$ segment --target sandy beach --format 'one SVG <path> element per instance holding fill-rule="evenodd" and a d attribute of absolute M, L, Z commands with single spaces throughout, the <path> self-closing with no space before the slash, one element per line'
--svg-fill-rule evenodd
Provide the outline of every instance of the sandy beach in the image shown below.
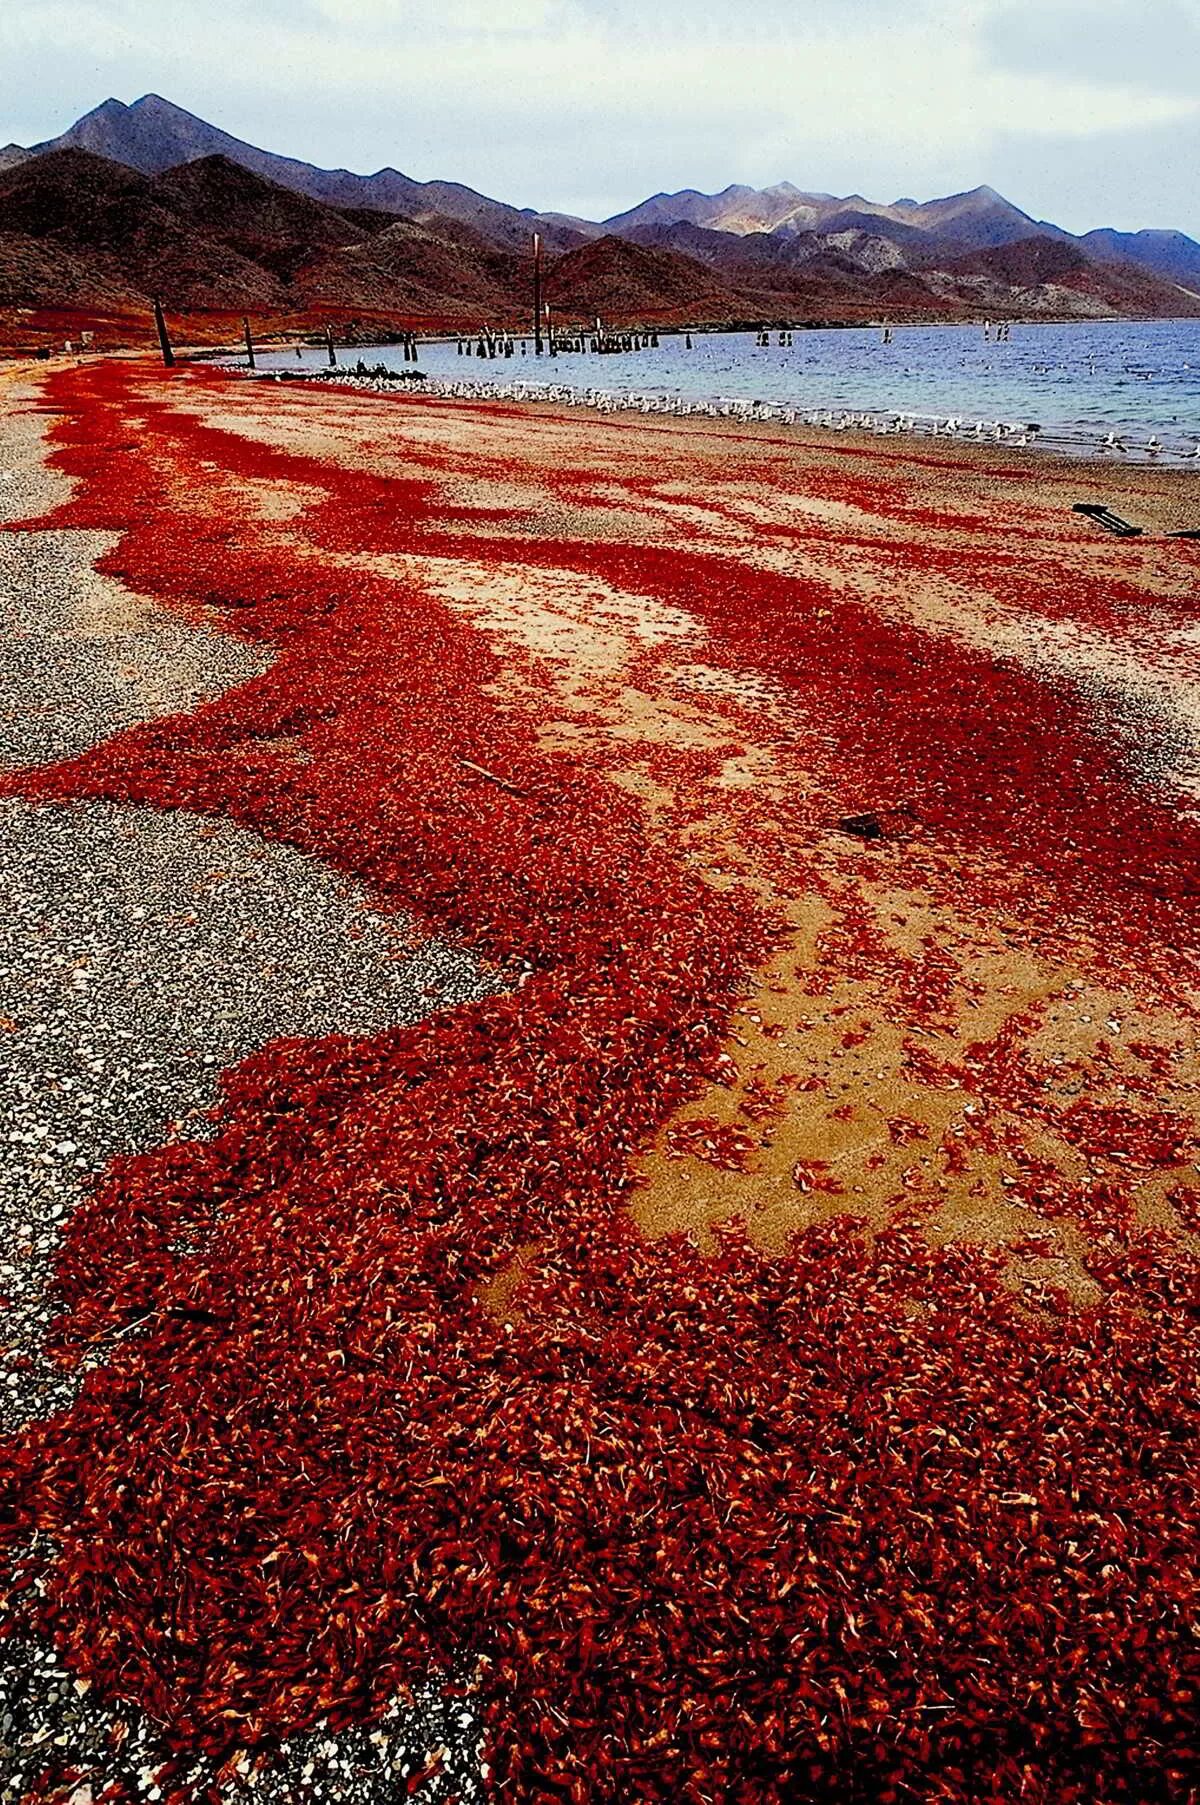
<path fill-rule="evenodd" d="M 279 384 L 125 359 L 0 369 L 0 571 L 8 674 L 0 714 L 0 854 L 63 907 L 12 919 L 3 1025 L 24 1046 L 38 1015 L 115 1106 L 67 1111 L 59 1064 L 32 1042 L 0 1132 L 36 1164 L 5 1207 L 13 1232 L 1 1587 L 20 1654 L 0 1667 L 13 1800 L 133 1798 L 143 1769 L 164 1798 L 462 1798 L 593 1801 L 1184 1800 L 1189 1715 L 1185 1637 L 1200 1161 L 1200 541 L 1200 479 L 1190 471 L 1059 462 L 1034 452 Z M 1072 508 L 1102 502 L 1145 532 L 1119 541 Z M 29 945 L 53 947 L 51 978 L 20 965 Z M 53 1685 L 28 1677 L 53 1647 Z"/>

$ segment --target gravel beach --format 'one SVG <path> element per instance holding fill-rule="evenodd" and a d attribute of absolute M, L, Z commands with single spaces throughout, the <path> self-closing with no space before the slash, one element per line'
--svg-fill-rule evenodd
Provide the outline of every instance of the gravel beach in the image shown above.
<path fill-rule="evenodd" d="M 6 1059 L 0 1082 L 0 1122 L 6 1145 L 0 1192 L 1 1283 L 8 1297 L 10 1356 L 0 1358 L 0 1429 L 61 1406 L 71 1394 L 65 1379 L 36 1358 L 37 1337 L 51 1309 L 45 1285 L 57 1230 L 92 1176 L 113 1156 L 203 1132 L 205 1114 L 218 1101 L 218 1073 L 276 1038 L 371 1033 L 492 992 L 496 980 L 468 956 L 427 939 L 413 951 L 408 923 L 373 912 L 364 893 L 287 847 L 265 845 L 249 832 L 190 816 L 95 804 L 40 808 L 0 803 L 0 881 L 7 904 L 0 929 L 0 1016 Z"/>
<path fill-rule="evenodd" d="M 205 1133 L 222 1072 L 276 1039 L 376 1032 L 494 993 L 499 977 L 471 955 L 415 933 L 408 918 L 380 913 L 366 893 L 314 859 L 221 821 L 104 803 L 41 806 L 0 800 L 0 1049 L 0 1433 L 66 1406 L 86 1372 L 67 1374 L 42 1351 L 46 1327 L 56 1313 L 51 1266 L 63 1227 L 94 1177 L 114 1156 Z M 0 533 L 0 768 L 42 765 L 75 755 L 135 722 L 189 709 L 267 668 L 270 658 L 224 633 L 190 626 L 92 568 L 115 535 L 52 529 Z M 187 1782 L 282 1805 L 291 1800 L 371 1801 L 405 1795 L 409 1776 L 433 1766 L 425 1797 L 478 1796 L 478 1731 L 468 1709 L 431 1683 L 369 1730 L 333 1737 L 319 1728 L 289 1744 L 265 1774 L 247 1759 L 219 1776 L 213 1763 L 195 1763 Z M 145 1714 L 100 1700 L 62 1668 L 52 1650 L 17 1639 L 0 1645 L 0 1803 L 17 1805 L 51 1756 L 79 1770 L 73 1805 L 88 1805 L 116 1786 L 150 1800 L 167 1750 Z M 70 485 L 46 464 L 45 418 L 30 410 L 34 391 L 9 383 L 0 425 L 0 523 L 32 518 L 66 500 Z"/>
<path fill-rule="evenodd" d="M 5 652 L 0 674 L 0 766 L 45 763 L 77 754 L 115 731 L 155 716 L 185 711 L 264 670 L 270 659 L 228 635 L 187 624 L 96 571 L 94 564 L 115 543 L 116 535 L 78 530 L 0 533 L 0 636 Z M 29 412 L 11 412 L 0 425 L 0 523 L 31 517 L 55 504 L 64 486 L 39 463 L 42 420 Z"/>
<path fill-rule="evenodd" d="M 195 1794 L 265 1805 L 387 1805 L 410 1797 L 409 1781 L 427 1774 L 419 1795 L 431 1805 L 463 1805 L 485 1797 L 478 1750 L 480 1732 L 467 1703 L 432 1683 L 415 1689 L 410 1701 L 395 1701 L 379 1723 L 333 1734 L 322 1724 L 284 1744 L 267 1765 L 243 1753 L 220 1765 L 207 1759 L 183 1760 L 175 1782 Z M 172 1756 L 155 1725 L 133 1706 L 110 1706 L 69 1672 L 50 1649 L 18 1641 L 0 1644 L 0 1805 L 22 1805 L 50 1759 L 71 1764 L 79 1777 L 59 1796 L 65 1805 L 100 1805 L 106 1797 L 157 1802 L 172 1790 L 163 1773 Z"/>

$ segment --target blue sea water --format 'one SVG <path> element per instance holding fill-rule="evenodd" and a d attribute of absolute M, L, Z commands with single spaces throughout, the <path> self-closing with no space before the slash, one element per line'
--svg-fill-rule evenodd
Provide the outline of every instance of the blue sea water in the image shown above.
<path fill-rule="evenodd" d="M 954 419 L 961 434 L 1002 423 L 1022 432 L 1034 423 L 1041 429 L 1034 441 L 1062 453 L 1200 461 L 1200 319 L 1144 322 L 1116 321 L 1010 325 L 1008 338 L 985 336 L 983 325 L 895 327 L 889 343 L 878 328 L 797 330 L 790 344 L 758 344 L 754 332 L 696 334 L 689 351 L 682 335 L 662 335 L 657 348 L 606 355 L 573 352 L 535 358 L 531 339 L 511 357 L 460 356 L 454 340 L 421 344 L 418 367 L 431 379 L 494 386 L 543 385 L 556 390 L 599 390 L 621 403 L 638 396 L 697 406 L 724 402 L 834 415 L 866 413 L 883 418 L 915 417 L 915 430 L 929 430 L 933 421 Z M 340 350 L 343 369 L 358 361 L 409 370 L 398 345 Z M 324 368 L 326 352 L 309 347 L 298 362 L 293 352 L 259 355 L 261 369 Z"/>

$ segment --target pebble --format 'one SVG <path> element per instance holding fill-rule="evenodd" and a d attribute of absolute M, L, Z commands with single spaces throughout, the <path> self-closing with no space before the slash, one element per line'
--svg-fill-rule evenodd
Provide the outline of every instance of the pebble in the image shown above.
<path fill-rule="evenodd" d="M 421 1805 L 463 1805 L 485 1798 L 480 1727 L 467 1698 L 444 1696 L 444 1685 L 430 1681 L 413 1686 L 410 1700 L 394 1699 L 378 1722 L 332 1733 L 323 1721 L 284 1742 L 268 1756 L 243 1752 L 221 1765 L 206 1757 L 184 1758 L 182 1784 L 195 1799 L 217 1795 L 232 1805 L 394 1805 L 408 1796 L 407 1782 L 441 1753 L 441 1769 L 420 1786 Z M 163 1793 L 155 1779 L 172 1756 L 155 1721 L 130 1704 L 111 1705 L 84 1682 L 76 1681 L 53 1650 L 16 1641 L 0 1644 L 0 1805 L 20 1805 L 51 1762 L 72 1769 L 70 1789 L 51 1795 L 66 1805 L 93 1805 L 119 1786 L 119 1798 L 152 1800 Z M 175 1793 L 182 1782 L 170 1779 L 166 1791 Z"/>

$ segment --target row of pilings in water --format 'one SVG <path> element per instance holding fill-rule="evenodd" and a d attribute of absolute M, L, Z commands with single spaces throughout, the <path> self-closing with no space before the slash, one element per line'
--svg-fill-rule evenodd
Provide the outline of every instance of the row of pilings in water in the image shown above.
<path fill-rule="evenodd" d="M 418 344 L 415 335 L 407 334 L 398 339 L 401 349 L 403 362 L 410 362 L 415 365 L 418 361 Z M 331 368 L 336 368 L 338 364 L 336 345 L 332 328 L 327 328 L 325 336 L 328 363 Z M 255 367 L 253 351 L 249 337 L 249 330 L 247 326 L 247 341 L 248 361 L 251 368 Z M 297 359 L 302 355 L 298 344 L 295 348 Z M 360 358 L 358 367 L 360 371 L 366 368 Z"/>
<path fill-rule="evenodd" d="M 543 349 L 551 358 L 561 353 L 590 354 L 626 354 L 659 347 L 658 333 L 615 333 L 556 334 L 545 338 L 543 345 L 534 347 L 540 353 Z M 484 334 L 477 337 L 460 338 L 457 342 L 457 354 L 482 358 L 509 357 L 528 354 L 528 339 L 517 340 L 507 335 Z M 690 335 L 686 343 L 691 348 Z"/>

